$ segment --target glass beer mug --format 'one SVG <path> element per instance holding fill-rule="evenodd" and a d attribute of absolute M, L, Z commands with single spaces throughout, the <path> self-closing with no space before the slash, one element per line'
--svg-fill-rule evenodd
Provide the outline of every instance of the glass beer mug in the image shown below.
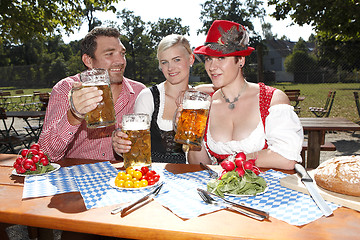
<path fill-rule="evenodd" d="M 110 86 L 110 81 L 109 76 L 107 70 L 103 69 L 95 68 L 96 69 L 91 69 L 84 71 L 80 73 L 80 79 L 82 83 L 82 88 L 91 87 L 95 86 L 99 89 L 103 91 L 103 101 L 99 102 L 97 107 L 93 110 L 85 114 L 85 118 L 88 128 L 95 128 L 106 127 L 112 125 L 114 125 L 116 120 L 112 94 Z"/>
<path fill-rule="evenodd" d="M 122 117 L 122 131 L 128 135 L 128 139 L 132 142 L 130 151 L 123 154 L 124 166 L 126 168 L 131 167 L 140 169 L 143 166 L 151 166 L 151 148 L 150 125 L 151 120 L 149 114 L 127 114 Z"/>
<path fill-rule="evenodd" d="M 176 123 L 176 133 L 174 139 L 177 142 L 185 145 L 189 145 L 200 146 L 204 136 L 208 115 L 211 99 L 210 95 L 199 91 L 193 90 L 187 90 L 184 94 L 182 102 L 182 109 Z"/>

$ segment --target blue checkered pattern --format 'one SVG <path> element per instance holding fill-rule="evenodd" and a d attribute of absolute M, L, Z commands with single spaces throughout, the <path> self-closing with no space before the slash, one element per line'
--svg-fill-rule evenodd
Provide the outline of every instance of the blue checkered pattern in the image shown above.
<path fill-rule="evenodd" d="M 244 203 L 250 206 L 269 212 L 270 216 L 286 222 L 290 224 L 300 226 L 311 222 L 323 216 L 322 213 L 310 196 L 281 186 L 280 179 L 288 175 L 286 174 L 272 170 L 270 170 L 260 175 L 266 179 L 269 188 L 267 192 L 258 196 L 242 197 L 227 196 L 224 198 L 237 203 Z M 210 180 L 206 172 L 202 171 L 203 172 L 189 173 L 169 176 L 166 180 L 171 180 L 172 187 L 168 194 L 164 195 L 160 195 L 157 199 L 162 205 L 168 207 L 175 214 L 183 218 L 191 218 L 206 213 L 221 209 L 224 205 L 209 205 L 201 201 L 201 199 L 197 194 L 195 189 L 198 188 L 206 189 L 206 183 Z M 333 211 L 340 206 L 330 202 L 327 202 Z M 166 181 L 166 185 L 169 185 L 170 181 Z"/>
<path fill-rule="evenodd" d="M 80 191 L 85 203 L 87 209 L 100 207 L 130 202 L 139 199 L 153 189 L 129 190 L 124 190 L 112 188 L 109 184 L 109 180 L 117 175 L 118 171 L 108 162 L 100 162 L 100 163 L 80 165 L 61 169 L 53 173 L 41 176 L 30 176 L 25 178 L 25 182 L 23 198 L 47 196 L 68 192 Z M 300 226 L 311 222 L 323 216 L 321 212 L 310 196 L 284 187 L 280 185 L 280 179 L 288 175 L 274 170 L 270 170 L 261 174 L 267 182 L 269 188 L 267 192 L 258 196 L 242 197 L 226 196 L 227 199 L 238 203 L 244 203 L 250 206 L 270 212 L 270 216 L 286 222 L 290 224 Z M 155 199 L 158 202 L 169 209 L 180 218 L 187 219 L 222 209 L 223 205 L 213 205 L 204 203 L 198 194 L 196 188 L 206 189 L 206 184 L 210 179 L 208 173 L 204 171 L 180 174 L 173 174 L 164 169 L 154 168 L 155 171 L 162 175 L 162 179 L 165 183 L 160 193 Z M 333 203 L 327 202 L 333 211 L 339 206 Z"/>
<path fill-rule="evenodd" d="M 118 171 L 108 162 L 99 162 L 94 164 L 90 164 L 78 165 L 70 167 L 65 167 L 61 168 L 57 171 L 47 174 L 39 176 L 26 176 L 25 179 L 23 193 L 23 199 L 28 198 L 50 196 L 63 193 L 72 192 L 78 192 L 79 190 L 75 180 L 73 176 L 84 174 L 96 172 L 113 172 L 115 175 Z"/>

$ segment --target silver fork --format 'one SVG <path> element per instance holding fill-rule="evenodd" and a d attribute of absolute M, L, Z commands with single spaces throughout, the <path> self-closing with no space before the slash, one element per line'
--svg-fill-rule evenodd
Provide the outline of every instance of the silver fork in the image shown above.
<path fill-rule="evenodd" d="M 211 178 L 215 178 L 215 179 L 219 178 L 219 177 L 218 173 L 213 170 L 206 165 L 205 165 L 202 163 L 200 163 L 200 166 L 209 173 L 209 174 Z"/>
<path fill-rule="evenodd" d="M 261 221 L 268 218 L 268 215 L 259 213 L 252 212 L 238 206 L 231 204 L 223 202 L 219 204 L 226 206 L 226 208 L 233 210 L 247 216 Z M 212 198 L 207 192 L 202 190 L 203 189 L 198 189 L 198 193 L 205 203 L 210 204 L 218 204 L 220 203 L 219 202 Z"/>

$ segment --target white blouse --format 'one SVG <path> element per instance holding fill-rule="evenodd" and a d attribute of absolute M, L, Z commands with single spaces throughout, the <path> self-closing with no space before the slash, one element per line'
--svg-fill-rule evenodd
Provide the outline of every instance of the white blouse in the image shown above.
<path fill-rule="evenodd" d="M 217 142 L 212 138 L 209 127 L 207 130 L 207 143 L 210 150 L 218 154 L 232 154 L 240 152 L 249 153 L 253 153 L 262 150 L 265 144 L 265 140 L 267 140 L 268 148 L 288 159 L 297 161 L 298 162 L 302 162 L 301 154 L 303 139 L 303 129 L 298 117 L 294 111 L 292 106 L 285 104 L 278 104 L 269 108 L 269 114 L 266 119 L 265 124 L 265 132 L 262 120 L 248 137 L 239 141 Z M 212 158 L 212 162 L 215 162 L 212 156 L 208 154 Z"/>
<path fill-rule="evenodd" d="M 153 96 L 150 89 L 148 88 L 144 88 L 139 94 L 136 100 L 134 109 L 134 113 L 143 113 L 148 114 L 151 118 L 154 111 L 154 101 Z M 157 121 L 157 123 L 160 129 L 164 131 L 169 131 L 173 130 L 173 121 L 171 120 L 163 119 L 164 108 L 165 104 L 165 90 L 164 83 L 166 82 L 163 82 L 157 85 L 157 86 L 160 93 L 160 103 Z"/>

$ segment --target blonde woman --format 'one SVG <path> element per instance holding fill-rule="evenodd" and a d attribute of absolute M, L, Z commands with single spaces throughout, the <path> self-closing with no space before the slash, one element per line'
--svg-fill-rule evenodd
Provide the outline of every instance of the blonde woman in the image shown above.
<path fill-rule="evenodd" d="M 159 68 L 162 72 L 166 80 L 163 82 L 141 91 L 135 103 L 134 113 L 145 113 L 151 116 L 152 120 L 150 129 L 151 133 L 152 162 L 182 163 L 186 163 L 186 159 L 185 154 L 182 150 L 182 145 L 174 142 L 173 117 L 177 108 L 176 101 L 180 93 L 189 89 L 189 81 L 190 69 L 194 62 L 194 56 L 191 50 L 189 42 L 183 35 L 171 34 L 162 39 L 157 48 L 157 56 L 159 64 Z M 118 144 L 116 149 L 114 146 L 115 152 L 122 153 L 129 151 L 131 142 L 123 140 L 122 144 Z"/>

